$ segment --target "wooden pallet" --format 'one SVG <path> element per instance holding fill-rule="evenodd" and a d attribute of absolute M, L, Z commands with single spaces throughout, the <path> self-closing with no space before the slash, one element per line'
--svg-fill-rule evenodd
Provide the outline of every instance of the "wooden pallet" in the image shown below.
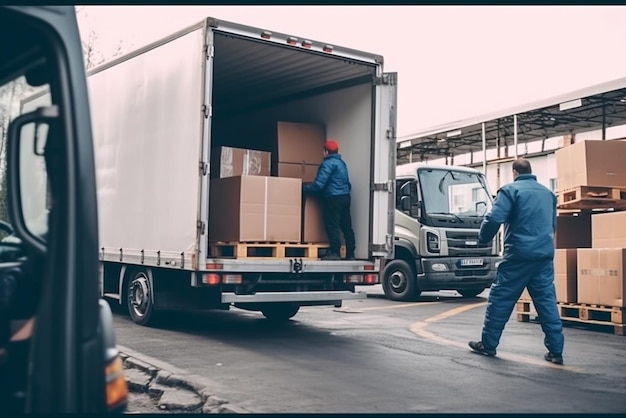
<path fill-rule="evenodd" d="M 214 242 L 209 244 L 209 253 L 211 257 L 248 258 L 295 258 L 314 259 L 319 258 L 325 255 L 329 248 L 329 244 L 303 243 L 271 242 Z M 342 246 L 342 253 L 346 250 Z"/>
<path fill-rule="evenodd" d="M 558 308 L 561 321 L 596 326 L 612 327 L 615 335 L 626 335 L 626 308 L 622 307 L 609 307 L 605 306 L 558 302 Z M 521 299 L 517 303 L 517 319 L 521 322 L 537 322 L 537 314 L 535 309 L 531 300 Z"/>
<path fill-rule="evenodd" d="M 560 191 L 557 194 L 557 208 L 562 210 L 581 209 L 613 208 L 626 209 L 626 188 L 607 187 L 597 186 L 579 186 L 571 189 Z"/>

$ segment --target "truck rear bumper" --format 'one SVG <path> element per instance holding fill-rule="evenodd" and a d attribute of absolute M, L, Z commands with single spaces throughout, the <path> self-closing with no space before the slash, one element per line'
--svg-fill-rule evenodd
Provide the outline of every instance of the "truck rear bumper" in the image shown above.
<path fill-rule="evenodd" d="M 234 303 L 238 304 L 245 303 L 288 302 L 295 302 L 303 305 L 312 304 L 316 305 L 321 304 L 327 304 L 331 305 L 335 304 L 339 301 L 346 300 L 353 300 L 364 299 L 368 296 L 366 292 L 334 291 L 312 291 L 310 292 L 261 292 L 251 295 L 242 295 L 229 292 L 222 293 L 221 299 L 222 303 Z"/>

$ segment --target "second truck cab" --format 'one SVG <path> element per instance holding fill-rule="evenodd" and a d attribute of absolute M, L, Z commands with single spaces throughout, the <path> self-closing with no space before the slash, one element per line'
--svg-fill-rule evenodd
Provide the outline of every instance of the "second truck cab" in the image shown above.
<path fill-rule="evenodd" d="M 386 297 L 392 300 L 414 300 L 423 291 L 455 290 L 465 297 L 474 297 L 490 286 L 495 277 L 497 267 L 501 259 L 499 234 L 489 243 L 478 242 L 479 228 L 486 214 L 491 210 L 493 199 L 484 175 L 479 171 L 471 168 L 448 166 L 437 166 L 422 164 L 408 168 L 398 167 L 395 186 L 396 199 L 394 249 L 395 257 L 385 265 L 382 283 Z"/>

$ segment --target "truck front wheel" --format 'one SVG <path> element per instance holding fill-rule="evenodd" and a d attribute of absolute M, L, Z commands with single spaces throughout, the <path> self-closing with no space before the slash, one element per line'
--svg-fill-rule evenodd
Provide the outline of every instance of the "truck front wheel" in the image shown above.
<path fill-rule="evenodd" d="M 411 301 L 417 299 L 421 292 L 418 288 L 413 270 L 405 260 L 394 260 L 386 264 L 383 273 L 383 291 L 388 299 L 396 301 Z"/>
<path fill-rule="evenodd" d="M 299 310 L 300 306 L 296 304 L 288 303 L 275 303 L 264 306 L 261 310 L 262 314 L 269 320 L 278 321 L 284 321 L 289 319 L 296 315 Z"/>
<path fill-rule="evenodd" d="M 154 307 L 152 293 L 152 287 L 147 272 L 143 270 L 138 270 L 133 272 L 128 281 L 127 292 L 127 305 L 130 316 L 135 323 L 141 325 L 147 325 L 152 319 L 154 312 Z"/>

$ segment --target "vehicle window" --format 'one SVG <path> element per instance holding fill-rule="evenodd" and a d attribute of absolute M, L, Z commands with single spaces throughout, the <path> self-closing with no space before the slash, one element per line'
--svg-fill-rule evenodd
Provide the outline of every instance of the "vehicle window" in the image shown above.
<path fill-rule="evenodd" d="M 48 230 L 48 212 L 50 207 L 49 194 L 49 188 L 44 157 L 44 153 L 48 132 L 48 125 L 40 125 L 30 124 L 22 127 L 20 146 L 20 165 L 21 197 L 26 225 L 31 232 L 43 238 Z M 0 197 L 0 220 L 10 224 L 7 201 L 8 186 L 6 173 L 7 161 L 7 144 L 8 126 L 17 116 L 30 112 L 38 106 L 46 106 L 50 104 L 50 95 L 42 95 L 40 99 L 25 104 L 24 99 L 31 97 L 39 91 L 44 91 L 49 87 L 45 84 L 36 88 L 29 86 L 24 75 L 3 84 L 0 88 L 1 136 L 0 141 L 2 175 Z M 2 239 L 9 235 L 8 231 L 3 231 Z"/>

